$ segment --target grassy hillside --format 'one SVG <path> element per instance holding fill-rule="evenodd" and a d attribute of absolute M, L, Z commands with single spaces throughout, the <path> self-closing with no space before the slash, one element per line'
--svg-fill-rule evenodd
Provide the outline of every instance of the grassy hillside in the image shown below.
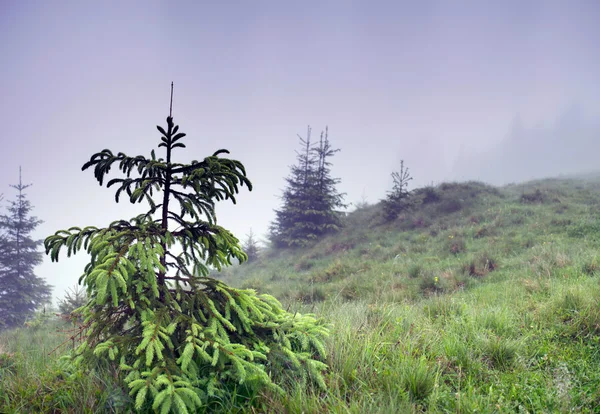
<path fill-rule="evenodd" d="M 431 412 L 597 412 L 600 405 L 600 249 L 600 179 L 590 177 L 574 179 L 553 179 L 495 188 L 479 183 L 449 183 L 413 192 L 420 205 L 391 223 L 383 224 L 378 206 L 363 206 L 347 216 L 345 229 L 310 248 L 284 251 L 266 251 L 257 262 L 228 268 L 217 276 L 232 284 L 275 295 L 292 310 L 315 313 L 332 323 L 328 347 L 330 371 L 327 376 L 327 391 L 316 389 L 292 389 L 285 395 L 232 396 L 229 401 L 217 401 L 208 411 L 293 413 L 350 412 L 354 413 Z M 106 376 L 98 373 L 74 382 L 61 375 L 56 356 L 46 357 L 50 335 L 23 329 L 0 336 L 0 396 L 0 412 L 82 412 L 67 407 L 85 407 L 86 412 L 128 412 L 130 401 Z"/>

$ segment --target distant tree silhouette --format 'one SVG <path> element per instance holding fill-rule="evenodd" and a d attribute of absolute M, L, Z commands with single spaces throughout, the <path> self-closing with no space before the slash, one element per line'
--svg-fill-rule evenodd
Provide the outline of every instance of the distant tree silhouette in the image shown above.
<path fill-rule="evenodd" d="M 88 298 L 86 292 L 77 285 L 73 287 L 66 291 L 63 299 L 59 301 L 58 306 L 59 312 L 64 315 L 68 315 L 77 309 L 83 306 L 87 303 Z"/>
<path fill-rule="evenodd" d="M 404 161 L 402 160 L 400 164 L 400 171 L 392 172 L 393 186 L 392 190 L 388 192 L 386 199 L 381 201 L 383 208 L 384 219 L 387 221 L 392 221 L 396 219 L 400 213 L 410 207 L 409 198 L 408 183 L 413 179 L 409 172 L 408 168 L 404 166 Z"/>
<path fill-rule="evenodd" d="M 251 228 L 249 232 L 246 236 L 246 239 L 243 244 L 243 249 L 247 256 L 247 262 L 249 263 L 253 262 L 257 260 L 259 256 L 259 248 L 258 243 Z"/>
<path fill-rule="evenodd" d="M 32 239 L 31 234 L 42 221 L 30 215 L 32 208 L 23 191 L 32 185 L 23 185 L 21 178 L 21 170 L 19 170 L 19 184 L 10 186 L 18 191 L 16 199 L 10 203 L 7 215 L 0 216 L 0 228 L 3 232 L 0 239 L 0 328 L 8 328 L 20 326 L 42 306 L 51 300 L 51 288 L 43 278 L 37 276 L 34 272 L 34 268 L 42 262 L 43 253 L 37 249 L 41 246 L 41 241 Z"/>
<path fill-rule="evenodd" d="M 275 211 L 276 217 L 270 228 L 270 239 L 276 247 L 290 247 L 305 246 L 326 234 L 337 231 L 342 227 L 340 209 L 346 206 L 343 202 L 344 194 L 339 193 L 335 187 L 341 180 L 331 177 L 331 164 L 330 159 L 340 149 L 333 149 L 328 138 L 328 129 L 322 132 L 318 145 L 311 142 L 311 129 L 309 125 L 305 139 L 298 135 L 301 151 L 297 153 L 297 164 L 291 167 L 290 175 L 286 179 L 287 187 L 283 192 L 281 209 Z"/>

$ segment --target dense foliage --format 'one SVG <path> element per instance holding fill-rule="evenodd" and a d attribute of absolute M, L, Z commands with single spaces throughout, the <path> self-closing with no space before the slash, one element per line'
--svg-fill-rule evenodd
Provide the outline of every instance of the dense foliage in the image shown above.
<path fill-rule="evenodd" d="M 79 281 L 87 287 L 89 302 L 82 308 L 84 341 L 67 360 L 67 365 L 75 372 L 100 366 L 109 366 L 128 387 L 136 409 L 184 413 L 204 409 L 213 400 L 241 393 L 251 395 L 264 388 L 281 391 L 286 379 L 293 379 L 296 384 L 305 384 L 311 380 L 324 387 L 321 371 L 325 369 L 323 340 L 328 331 L 323 322 L 310 315 L 292 314 L 285 311 L 274 297 L 231 287 L 209 276 L 209 268 L 218 269 L 231 264 L 233 259 L 244 262 L 247 258 L 235 236 L 216 223 L 215 202 L 222 200 L 236 201 L 235 196 L 244 185 L 251 189 L 244 166 L 239 161 L 219 157 L 228 150 L 220 150 L 202 160 L 185 164 L 172 161 L 172 150 L 186 147 L 182 142 L 184 135 L 168 116 L 166 128 L 157 127 L 162 136 L 158 147 L 166 149 L 166 158 L 158 158 L 153 150 L 150 157 L 115 154 L 107 149 L 93 155 L 81 169 L 92 169 L 100 186 L 113 166 L 117 167 L 126 177 L 108 180 L 107 187 L 116 186 L 116 202 L 126 193 L 131 203 L 147 202 L 150 210 L 129 220 L 116 220 L 106 228 L 86 227 L 59 231 L 45 240 L 46 251 L 55 262 L 62 248 L 66 248 L 69 256 L 84 248 L 92 257 Z"/>
<path fill-rule="evenodd" d="M 283 206 L 275 212 L 277 217 L 271 227 L 271 239 L 276 247 L 287 247 L 306 246 L 326 234 L 338 231 L 342 226 L 340 208 L 346 207 L 343 201 L 344 195 L 337 191 L 336 186 L 341 180 L 331 177 L 331 163 L 330 159 L 340 149 L 333 149 L 328 138 L 328 129 L 321 133 L 318 145 L 311 142 L 311 130 L 309 126 L 306 139 L 299 136 L 302 151 L 297 153 L 297 165 L 291 166 L 291 174 L 286 180 L 287 186 L 282 195 Z"/>
<path fill-rule="evenodd" d="M 34 274 L 34 268 L 42 262 L 43 253 L 38 250 L 41 245 L 41 241 L 35 240 L 30 235 L 42 221 L 30 215 L 32 207 L 23 191 L 32 185 L 24 185 L 19 174 L 19 184 L 10 186 L 18 191 L 16 199 L 9 204 L 8 214 L 0 216 L 0 228 L 2 232 L 0 236 L 0 329 L 21 326 L 28 318 L 33 316 L 35 311 L 50 300 L 51 288 L 44 279 Z"/>

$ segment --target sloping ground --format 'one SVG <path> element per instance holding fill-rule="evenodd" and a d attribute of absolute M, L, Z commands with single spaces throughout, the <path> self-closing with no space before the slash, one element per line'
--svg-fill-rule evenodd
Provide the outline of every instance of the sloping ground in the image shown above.
<path fill-rule="evenodd" d="M 600 403 L 600 181 L 596 176 L 585 179 L 553 179 L 495 188 L 478 183 L 449 183 L 412 192 L 418 206 L 392 223 L 382 224 L 379 206 L 366 206 L 348 215 L 345 230 L 303 250 L 266 251 L 256 263 L 232 267 L 217 275 L 230 283 L 274 294 L 293 310 L 316 313 L 331 323 L 331 334 L 327 346 L 329 370 L 326 379 L 327 389 L 290 389 L 286 395 L 233 393 L 230 399 L 216 401 L 206 412 L 332 413 L 477 412 L 598 412 Z M 0 350 L 10 353 L 0 357 L 0 412 L 131 412 L 133 402 L 103 370 L 73 380 L 62 374 L 58 358 L 64 350 L 48 355 L 65 338 L 45 326 L 36 330 L 24 329 L 0 335 Z"/>
<path fill-rule="evenodd" d="M 596 411 L 600 404 L 600 309 L 599 305 L 600 183 L 595 179 L 550 179 L 494 189 L 479 183 L 452 183 L 418 191 L 426 203 L 390 224 L 381 225 L 377 205 L 359 209 L 348 216 L 346 229 L 309 249 L 267 252 L 258 263 L 238 266 L 221 275 L 230 283 L 272 293 L 296 310 L 317 312 L 334 324 L 329 345 L 331 371 L 329 392 L 325 395 L 299 392 L 278 402 L 282 410 L 313 412 L 397 412 L 425 410 L 435 412 L 516 412 Z"/>
<path fill-rule="evenodd" d="M 414 301 L 435 294 L 453 293 L 487 283 L 494 283 L 523 270 L 524 263 L 539 260 L 531 257 L 533 252 L 554 246 L 563 250 L 575 250 L 579 257 L 586 249 L 593 257 L 580 260 L 591 260 L 595 255 L 595 243 L 600 230 L 600 181 L 571 180 L 545 180 L 496 189 L 480 183 L 446 183 L 434 188 L 416 190 L 417 197 L 424 202 L 392 223 L 383 224 L 378 206 L 368 206 L 348 214 L 345 230 L 307 249 L 266 251 L 258 262 L 233 267 L 215 275 L 232 284 L 271 293 L 285 302 L 314 303 L 334 298 L 348 300 L 360 299 L 372 302 L 391 302 Z"/>

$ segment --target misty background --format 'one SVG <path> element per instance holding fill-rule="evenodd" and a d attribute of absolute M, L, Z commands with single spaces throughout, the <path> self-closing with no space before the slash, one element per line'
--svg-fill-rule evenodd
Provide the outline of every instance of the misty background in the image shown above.
<path fill-rule="evenodd" d="M 298 147 L 298 134 L 304 137 L 310 124 L 315 138 L 328 125 L 331 145 L 342 150 L 333 159 L 333 176 L 342 179 L 339 190 L 346 193 L 346 202 L 378 202 L 392 186 L 390 175 L 404 159 L 414 178 L 410 188 L 447 181 L 475 179 L 497 184 L 597 170 L 600 130 L 600 1 L 313 1 L 297 2 L 263 1 L 198 2 L 134 1 L 130 2 L 28 1 L 0 1 L 0 118 L 3 155 L 0 165 L 0 192 L 5 194 L 4 206 L 17 195 L 9 185 L 18 183 L 19 166 L 23 166 L 23 183 L 34 183 L 26 192 L 34 207 L 33 214 L 44 221 L 34 233 L 40 240 L 60 229 L 87 225 L 104 226 L 116 219 L 129 218 L 145 210 L 145 205 L 114 204 L 114 190 L 98 186 L 91 171 L 81 172 L 81 167 L 92 154 L 106 148 L 131 155 L 148 155 L 160 141 L 155 125 L 165 125 L 169 107 L 170 81 L 175 83 L 173 117 L 186 136 L 187 149 L 174 153 L 175 161 L 185 162 L 206 157 L 222 147 L 245 165 L 255 190 L 240 192 L 237 207 L 223 202 L 216 207 L 219 223 L 243 240 L 251 228 L 259 237 L 265 237 Z M 58 264 L 46 259 L 36 272 L 54 286 L 54 296 L 62 299 L 65 290 L 75 284 L 89 258 L 81 252 L 73 258 L 62 257 Z"/>

